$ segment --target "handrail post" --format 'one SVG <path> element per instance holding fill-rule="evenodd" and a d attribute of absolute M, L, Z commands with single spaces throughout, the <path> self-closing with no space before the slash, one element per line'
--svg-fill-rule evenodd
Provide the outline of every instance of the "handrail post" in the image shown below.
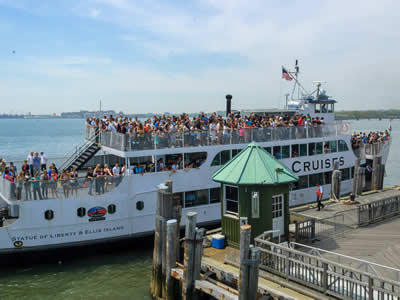
<path fill-rule="evenodd" d="M 286 276 L 286 280 L 289 281 L 290 271 L 290 252 L 288 249 L 286 252 L 285 268 L 286 270 L 285 269 Z"/>
<path fill-rule="evenodd" d="M 322 263 L 323 269 L 323 271 L 321 279 L 322 283 L 323 292 L 324 292 L 325 294 L 328 289 L 328 273 L 327 275 L 328 269 L 328 264 L 324 262 Z M 370 299 L 372 299 L 371 297 Z"/>
<path fill-rule="evenodd" d="M 374 300 L 374 296 L 373 293 L 374 295 L 373 291 L 374 292 L 373 288 L 374 282 L 373 278 L 370 276 L 369 275 L 368 282 L 368 299 L 372 300 L 373 298 Z"/>

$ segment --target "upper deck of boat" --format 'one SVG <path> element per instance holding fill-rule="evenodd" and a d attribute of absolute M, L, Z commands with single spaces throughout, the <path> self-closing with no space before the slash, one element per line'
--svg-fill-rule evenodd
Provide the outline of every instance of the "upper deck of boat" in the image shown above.
<path fill-rule="evenodd" d="M 251 142 L 256 142 L 260 143 L 264 142 L 285 141 L 293 140 L 295 142 L 296 140 L 345 136 L 350 134 L 350 130 L 348 126 L 341 123 L 336 123 L 331 125 L 296 127 L 275 127 L 257 128 L 225 129 L 220 131 L 212 130 L 200 130 L 177 132 L 153 132 L 143 133 L 125 134 L 109 131 L 101 131 L 97 136 L 96 141 L 103 146 L 124 152 L 132 152 L 150 150 L 185 148 L 204 146 L 247 144 Z M 95 133 L 95 128 L 88 127 L 86 133 L 87 140 L 94 137 Z"/>

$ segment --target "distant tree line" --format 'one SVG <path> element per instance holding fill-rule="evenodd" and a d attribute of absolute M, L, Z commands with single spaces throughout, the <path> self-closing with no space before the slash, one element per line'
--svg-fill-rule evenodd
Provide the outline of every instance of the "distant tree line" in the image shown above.
<path fill-rule="evenodd" d="M 339 120 L 360 119 L 400 119 L 400 110 L 396 110 L 394 109 L 392 110 L 378 110 L 356 111 L 337 111 L 336 114 L 336 119 Z"/>

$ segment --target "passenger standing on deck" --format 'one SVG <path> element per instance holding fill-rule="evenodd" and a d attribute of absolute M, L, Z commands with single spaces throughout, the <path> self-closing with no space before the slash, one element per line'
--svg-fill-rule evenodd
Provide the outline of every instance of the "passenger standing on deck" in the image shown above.
<path fill-rule="evenodd" d="M 22 198 L 22 191 L 24 183 L 25 178 L 24 173 L 25 172 L 21 171 L 20 172 L 16 179 L 16 198 L 17 200 L 21 200 Z"/>
<path fill-rule="evenodd" d="M 40 160 L 39 154 L 40 153 L 36 152 L 32 160 L 33 162 L 33 171 L 35 175 L 33 176 L 36 176 L 36 174 L 40 174 L 40 164 L 41 158 Z"/>
<path fill-rule="evenodd" d="M 40 155 L 40 165 L 41 171 L 43 171 L 47 169 L 47 163 L 48 159 L 46 155 L 45 156 L 44 152 L 41 152 Z"/>
<path fill-rule="evenodd" d="M 24 164 L 23 164 L 22 168 L 21 168 L 24 173 L 24 175 L 27 171 L 30 172 L 30 168 L 28 164 L 28 161 L 26 160 L 24 160 Z"/>
<path fill-rule="evenodd" d="M 112 173 L 114 177 L 115 182 L 115 186 L 117 187 L 121 181 L 122 178 L 121 177 L 119 165 L 120 164 L 116 163 L 112 170 Z"/>
<path fill-rule="evenodd" d="M 30 179 L 33 183 L 32 182 L 33 192 L 34 200 L 37 200 L 39 198 L 41 201 L 42 199 L 42 197 L 40 189 L 40 177 L 39 172 L 36 172 L 32 178 Z"/>
<path fill-rule="evenodd" d="M 29 166 L 29 171 L 31 176 L 33 176 L 33 160 L 34 154 L 35 153 L 31 152 L 30 153 L 27 157 L 27 162 Z"/>
<path fill-rule="evenodd" d="M 323 190 L 322 185 L 321 187 L 318 183 L 316 186 L 317 186 L 316 194 L 317 198 L 317 210 L 320 211 L 321 207 L 324 208 L 324 205 L 322 204 Z"/>
<path fill-rule="evenodd" d="M 91 195 L 92 195 L 92 191 L 94 178 L 93 171 L 91 167 L 88 167 L 87 174 L 86 176 L 89 188 L 89 190 L 88 194 Z"/>
<path fill-rule="evenodd" d="M 49 177 L 48 173 L 46 169 L 44 169 L 42 174 L 40 178 L 41 178 L 41 190 L 42 196 L 44 199 L 48 199 L 48 195 L 49 181 Z"/>

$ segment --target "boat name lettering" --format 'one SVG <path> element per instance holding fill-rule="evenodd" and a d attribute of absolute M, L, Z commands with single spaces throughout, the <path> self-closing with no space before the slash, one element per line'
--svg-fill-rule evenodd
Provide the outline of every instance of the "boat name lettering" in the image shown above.
<path fill-rule="evenodd" d="M 40 240 L 45 239 L 55 239 L 59 238 L 70 237 L 86 235 L 95 234 L 104 232 L 108 232 L 119 231 L 124 230 L 124 226 L 117 226 L 113 227 L 108 227 L 93 229 L 89 229 L 77 231 L 69 232 L 58 233 L 40 234 L 36 234 L 20 236 L 15 236 L 11 237 L 11 242 L 20 241 Z"/>
<path fill-rule="evenodd" d="M 294 173 L 298 173 L 302 171 L 305 172 L 309 172 L 313 170 L 329 169 L 333 167 L 333 166 L 337 161 L 339 164 L 339 166 L 343 166 L 345 162 L 343 156 L 339 157 L 331 158 L 324 159 L 320 159 L 311 161 L 300 162 L 302 161 L 294 161 L 292 164 L 291 168 Z"/>

